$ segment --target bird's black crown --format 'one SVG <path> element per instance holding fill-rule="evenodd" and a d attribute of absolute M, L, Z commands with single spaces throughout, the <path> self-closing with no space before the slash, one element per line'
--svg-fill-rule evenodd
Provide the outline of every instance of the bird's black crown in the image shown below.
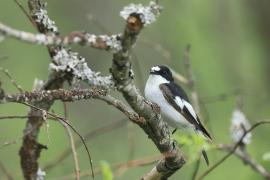
<path fill-rule="evenodd" d="M 150 70 L 150 74 L 154 74 L 162 76 L 164 78 L 169 81 L 173 81 L 173 78 L 172 73 L 169 68 L 163 65 L 155 65 L 157 66 L 153 66 Z"/>

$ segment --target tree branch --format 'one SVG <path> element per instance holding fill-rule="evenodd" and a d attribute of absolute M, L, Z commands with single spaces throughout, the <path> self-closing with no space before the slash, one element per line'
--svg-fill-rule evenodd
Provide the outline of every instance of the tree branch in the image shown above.
<path fill-rule="evenodd" d="M 42 112 L 43 116 L 42 116 L 44 121 L 45 119 L 46 121 L 47 114 L 48 114 L 53 117 L 57 119 L 62 123 L 64 123 L 73 130 L 73 132 L 77 134 L 82 142 L 84 146 L 87 153 L 91 169 L 92 173 L 93 180 L 94 178 L 94 174 L 92 160 L 90 152 L 88 148 L 82 135 L 68 122 L 65 118 L 61 117 L 56 114 L 49 112 L 36 106 L 29 104 L 30 103 L 21 102 L 21 104 L 25 105 L 32 108 L 33 109 L 37 110 Z M 42 148 L 48 149 L 47 148 L 47 147 L 43 145 L 42 144 Z M 36 130 L 32 128 L 31 131 Z M 30 131 L 29 135 L 31 133 Z M 36 176 L 38 176 L 37 174 Z M 38 180 L 38 177 L 37 178 Z"/>
<path fill-rule="evenodd" d="M 29 117 L 24 130 L 23 142 L 19 152 L 21 160 L 21 167 L 23 172 L 24 178 L 28 180 L 32 180 L 37 178 L 37 173 L 39 168 L 38 161 L 41 151 L 44 146 L 38 143 L 39 130 L 43 123 L 42 112 L 36 109 L 32 108 L 28 114 Z M 34 19 L 30 22 L 34 22 L 39 32 L 45 34 L 49 33 L 50 34 L 58 34 L 57 27 L 55 26 L 53 21 L 49 19 L 44 9 L 44 5 L 38 0 L 28 0 L 28 4 L 29 6 L 31 19 Z M 51 73 L 47 82 L 40 89 L 47 90 L 58 89 L 62 87 L 64 82 L 67 78 L 63 75 L 60 75 L 60 73 Z M 53 101 L 41 102 L 43 101 L 33 101 L 33 104 L 38 107 L 47 110 L 49 110 L 53 103 Z M 49 54 L 53 59 L 53 57 L 61 47 L 59 46 L 47 46 Z"/>
<path fill-rule="evenodd" d="M 145 118 L 147 124 L 139 124 L 140 126 L 155 144 L 161 153 L 165 155 L 164 159 L 160 161 L 154 169 L 147 175 L 142 179 L 166 179 L 182 167 L 185 162 L 183 157 L 178 147 L 170 138 L 170 133 L 166 124 L 164 123 L 159 114 L 159 107 L 148 102 L 144 98 L 136 87 L 133 80 L 133 73 L 131 67 L 130 56 L 130 52 L 131 48 L 134 44 L 139 34 L 145 23 L 142 19 L 147 15 L 134 12 L 129 12 L 125 17 L 127 23 L 121 40 L 122 50 L 118 52 L 113 55 L 113 62 L 111 70 L 117 88 L 123 95 L 127 101 L 131 106 L 140 116 Z M 153 4 L 148 7 L 154 11 L 152 12 L 157 12 L 159 9 L 157 5 L 153 3 Z M 153 13 L 155 17 L 157 15 Z"/>
<path fill-rule="evenodd" d="M 71 148 L 74 164 L 75 170 L 75 176 L 76 180 L 80 180 L 80 169 L 78 157 L 74 141 L 74 138 L 71 130 L 69 126 L 65 123 L 61 122 L 61 123 L 66 130 L 66 131 L 68 135 Z M 64 110 L 64 117 L 68 123 L 68 121 L 67 106 L 65 102 L 63 102 Z"/>
<path fill-rule="evenodd" d="M 68 102 L 80 100 L 86 100 L 92 98 L 99 98 L 107 95 L 107 91 L 97 88 L 93 88 L 91 89 L 84 89 L 66 90 L 62 89 L 52 90 L 47 90 L 28 92 L 18 93 L 20 94 L 8 95 L 4 96 L 3 100 L 1 101 L 6 102 L 18 102 L 16 103 L 28 102 L 39 101 L 48 102 L 56 100 L 66 101 Z"/>
<path fill-rule="evenodd" d="M 270 180 L 270 174 L 264 167 L 249 156 L 249 154 L 244 152 L 238 148 L 233 152 L 235 156 L 236 156 L 244 162 L 246 166 L 247 165 L 250 166 L 252 169 L 260 174 L 265 178 L 268 180 Z M 232 145 L 220 144 L 216 147 L 220 150 L 226 152 L 231 152 L 233 150 L 233 146 Z"/>
<path fill-rule="evenodd" d="M 10 80 L 10 81 L 19 92 L 23 92 L 23 90 L 21 86 L 22 85 L 17 84 L 15 80 L 14 80 L 10 74 L 7 69 L 2 69 L 4 68 L 0 67 L 0 71 L 2 71 Z M 1 101 L 1 97 L 0 99 Z"/>
<path fill-rule="evenodd" d="M 21 31 L 17 30 L 6 25 L 1 22 L 0 23 L 0 34 L 5 35 L 3 36 L 14 38 L 24 42 L 30 43 L 38 45 L 43 45 L 47 46 L 49 45 L 60 46 L 64 46 L 74 44 L 78 44 L 84 46 L 89 46 L 97 49 L 106 50 L 117 51 L 121 49 L 120 41 L 119 40 L 121 35 L 110 35 L 112 36 L 104 35 L 99 35 L 99 36 L 92 34 L 84 32 L 72 32 L 65 36 L 60 36 L 41 34 L 43 33 L 34 34 L 29 32 Z"/>
<path fill-rule="evenodd" d="M 188 84 L 191 91 L 191 97 L 193 106 L 194 104 L 195 109 L 201 118 L 200 114 L 200 110 L 198 94 L 196 89 L 194 77 L 191 66 L 190 61 L 190 50 L 191 46 L 189 45 L 188 44 L 184 52 L 184 62 L 185 68 L 187 72 L 187 74 Z"/>
<path fill-rule="evenodd" d="M 220 165 L 226 160 L 233 154 L 234 154 L 237 149 L 241 144 L 246 135 L 257 127 L 264 124 L 270 124 L 270 121 L 260 121 L 252 125 L 250 129 L 246 130 L 238 142 L 234 144 L 232 148 L 230 149 L 229 153 L 222 158 L 215 164 L 213 165 L 206 171 L 200 176 L 199 176 L 197 180 L 200 180 L 207 176 L 207 175 Z"/>
<path fill-rule="evenodd" d="M 23 104 L 29 102 L 34 102 L 36 101 L 45 102 L 43 103 L 59 100 L 66 102 L 70 102 L 80 100 L 85 100 L 90 99 L 92 98 L 101 100 L 107 103 L 108 104 L 113 106 L 122 112 L 133 122 L 142 126 L 144 126 L 146 123 L 143 117 L 141 117 L 121 101 L 109 95 L 107 95 L 107 91 L 99 88 L 94 88 L 90 89 L 86 89 L 66 90 L 62 89 L 52 90 L 45 91 L 45 90 L 39 92 L 37 91 L 20 93 L 12 95 L 7 95 L 3 97 L 2 103 L 5 102 L 10 102 L 21 103 Z M 38 114 L 34 116 L 28 116 L 26 117 L 33 118 L 42 118 L 42 114 Z"/>
<path fill-rule="evenodd" d="M 0 116 L 0 120 L 9 119 L 20 119 L 33 118 L 37 118 L 37 116 L 33 117 L 30 117 L 26 115 L 22 116 L 18 115 L 11 115 L 9 116 Z M 48 117 L 48 119 L 56 120 L 54 119 L 56 118 L 52 118 Z"/>
<path fill-rule="evenodd" d="M 0 160 L 0 169 L 7 178 L 9 180 L 14 180 L 13 176 L 12 175 L 6 168 L 2 162 Z"/>

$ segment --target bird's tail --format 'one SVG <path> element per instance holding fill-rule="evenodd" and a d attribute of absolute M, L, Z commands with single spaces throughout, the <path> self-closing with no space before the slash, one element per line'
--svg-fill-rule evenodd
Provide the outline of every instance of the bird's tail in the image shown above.
<path fill-rule="evenodd" d="M 208 167 L 209 165 L 209 160 L 206 152 L 203 148 L 202 152 L 203 158 L 204 158 L 207 165 Z"/>

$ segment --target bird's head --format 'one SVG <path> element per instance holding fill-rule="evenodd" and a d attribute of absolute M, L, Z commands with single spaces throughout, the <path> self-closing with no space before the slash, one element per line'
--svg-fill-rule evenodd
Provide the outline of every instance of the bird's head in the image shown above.
<path fill-rule="evenodd" d="M 172 73 L 168 67 L 161 65 L 156 65 L 152 67 L 151 67 L 150 71 L 150 75 L 156 76 L 160 76 L 170 82 L 174 81 L 173 78 Z"/>

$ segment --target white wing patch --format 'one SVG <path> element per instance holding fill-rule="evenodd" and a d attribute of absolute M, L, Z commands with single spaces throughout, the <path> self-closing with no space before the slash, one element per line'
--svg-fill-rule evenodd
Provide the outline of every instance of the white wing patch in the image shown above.
<path fill-rule="evenodd" d="M 191 104 L 184 100 L 183 99 L 183 103 L 186 108 L 187 108 L 190 113 L 194 118 L 198 124 L 200 124 L 197 119 L 197 117 L 196 113 L 193 108 Z"/>
<path fill-rule="evenodd" d="M 183 109 L 184 105 L 182 99 L 180 97 L 176 96 L 175 101 L 178 106 L 182 109 Z"/>

